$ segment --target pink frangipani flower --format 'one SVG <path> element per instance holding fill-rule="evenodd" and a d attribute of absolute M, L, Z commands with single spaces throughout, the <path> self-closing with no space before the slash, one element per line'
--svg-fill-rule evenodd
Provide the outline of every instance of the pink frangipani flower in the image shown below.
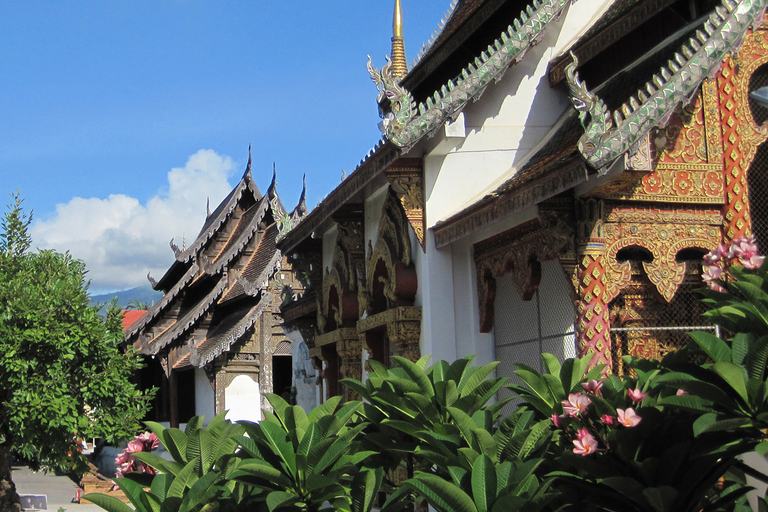
<path fill-rule="evenodd" d="M 706 254 L 703 258 L 703 264 L 706 266 L 710 266 L 717 265 L 721 261 L 723 257 L 723 253 L 719 247 Z"/>
<path fill-rule="evenodd" d="M 621 409 L 617 409 L 618 423 L 626 427 L 633 427 L 640 423 L 641 418 L 632 408 L 628 408 L 625 410 Z"/>
<path fill-rule="evenodd" d="M 556 414 L 552 414 L 550 417 L 550 419 L 554 425 L 555 427 L 559 428 L 561 427 L 561 423 L 560 416 L 559 416 Z"/>
<path fill-rule="evenodd" d="M 591 402 L 589 398 L 581 392 L 576 394 L 569 394 L 569 397 L 567 401 L 562 401 L 565 415 L 570 417 L 574 417 L 585 414 L 587 413 L 588 407 Z"/>
<path fill-rule="evenodd" d="M 609 415 L 605 414 L 601 416 L 601 422 L 606 425 L 608 426 L 613 425 L 614 421 L 614 418 Z"/>
<path fill-rule="evenodd" d="M 631 400 L 637 404 L 641 403 L 643 401 L 647 398 L 648 394 L 638 389 L 631 390 L 631 388 L 628 392 L 628 396 Z"/>
<path fill-rule="evenodd" d="M 603 385 L 603 380 L 592 380 L 585 383 L 581 383 L 581 385 L 587 393 L 596 394 L 594 395 L 601 396 L 601 389 Z"/>
<path fill-rule="evenodd" d="M 688 392 L 682 389 L 678 389 L 676 393 L 677 396 L 688 395 Z"/>
<path fill-rule="evenodd" d="M 709 266 L 705 268 L 703 275 L 702 273 L 702 278 L 705 282 L 710 283 L 714 281 L 721 280 L 723 272 L 721 268 L 717 266 Z"/>
<path fill-rule="evenodd" d="M 574 447 L 573 453 L 585 456 L 596 452 L 598 444 L 594 437 L 585 429 L 579 429 L 577 432 L 577 439 L 573 441 Z"/>

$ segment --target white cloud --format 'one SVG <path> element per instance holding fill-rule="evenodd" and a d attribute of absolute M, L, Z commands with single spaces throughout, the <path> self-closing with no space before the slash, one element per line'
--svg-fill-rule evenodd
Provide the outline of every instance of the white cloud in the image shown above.
<path fill-rule="evenodd" d="M 92 292 L 126 289 L 147 283 L 146 275 L 148 271 L 158 280 L 173 262 L 173 254 L 168 244 L 172 237 L 180 248 L 184 236 L 189 244 L 194 240 L 204 222 L 206 201 L 209 197 L 212 210 L 232 190 L 227 178 L 236 170 L 231 157 L 219 155 L 214 150 L 201 150 L 191 156 L 183 168 L 173 168 L 168 174 L 168 189 L 149 199 L 144 206 L 137 199 L 121 194 L 110 195 L 107 199 L 75 197 L 66 204 L 58 204 L 51 218 L 35 222 L 31 228 L 34 247 L 69 251 L 76 257 L 85 261 L 88 269 Z"/>

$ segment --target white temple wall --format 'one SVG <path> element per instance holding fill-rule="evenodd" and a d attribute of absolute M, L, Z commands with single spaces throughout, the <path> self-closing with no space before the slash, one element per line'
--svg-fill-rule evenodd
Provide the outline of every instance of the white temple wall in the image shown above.
<path fill-rule="evenodd" d="M 570 9 L 557 23 L 553 22 L 547 29 L 541 42 L 529 50 L 522 61 L 510 67 L 498 84 L 491 83 L 483 93 L 480 100 L 467 105 L 459 122 L 463 122 L 464 138 L 447 145 L 445 141 L 462 130 L 444 128 L 431 140 L 425 144 L 428 160 L 433 157 L 431 164 L 425 165 L 427 200 L 427 226 L 433 226 L 437 221 L 446 219 L 479 199 L 513 176 L 570 105 L 570 101 L 563 87 L 551 88 L 547 75 L 549 61 L 570 45 L 588 23 L 600 14 L 610 2 L 602 0 L 579 5 L 579 9 Z"/>
<path fill-rule="evenodd" d="M 215 415 L 215 393 L 208 377 L 203 369 L 194 368 L 195 402 L 195 415 L 200 416 L 204 416 L 204 424 L 208 424 Z"/>
<path fill-rule="evenodd" d="M 473 244 L 537 217 L 537 209 L 532 207 L 524 211 L 509 216 L 493 225 L 459 240 L 440 250 L 443 254 L 450 250 L 450 267 L 435 268 L 435 275 L 440 276 L 451 276 L 453 293 L 452 302 L 453 310 L 431 310 L 430 314 L 435 315 L 434 323 L 450 324 L 452 345 L 446 340 L 434 340 L 434 354 L 441 354 L 438 359 L 453 359 L 475 354 L 475 364 L 483 364 L 495 360 L 493 334 L 480 332 L 480 320 L 477 281 L 473 250 Z M 435 254 L 428 251 L 428 257 L 430 258 Z M 451 322 L 446 322 L 446 318 L 451 318 Z"/>
<path fill-rule="evenodd" d="M 261 421 L 261 399 L 258 383 L 253 380 L 250 376 L 244 375 L 238 375 L 225 389 L 225 408 L 227 412 L 226 418 L 232 421 L 246 420 L 256 422 Z"/>
<path fill-rule="evenodd" d="M 492 337 L 489 333 L 481 333 L 479 327 L 478 293 L 475 268 L 471 245 L 467 243 L 458 243 L 451 246 L 452 257 L 454 270 L 453 279 L 456 295 L 454 311 L 454 317 L 456 337 L 456 357 L 475 356 L 474 364 L 481 365 L 486 364 L 494 360 L 493 344 Z"/>
<path fill-rule="evenodd" d="M 453 269 L 450 249 L 437 250 L 434 245 L 434 233 L 430 230 L 425 233 L 426 251 L 426 257 L 422 258 L 417 267 L 418 288 L 417 292 L 416 303 L 422 305 L 422 323 L 420 349 L 422 355 L 430 355 L 433 361 L 442 359 L 451 360 L 455 359 L 456 336 L 454 320 L 454 306 Z"/>

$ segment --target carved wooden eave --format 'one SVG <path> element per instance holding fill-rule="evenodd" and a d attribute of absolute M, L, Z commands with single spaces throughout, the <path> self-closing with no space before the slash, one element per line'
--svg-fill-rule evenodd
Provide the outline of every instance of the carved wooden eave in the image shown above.
<path fill-rule="evenodd" d="M 286 254 L 290 253 L 305 240 L 310 238 L 325 225 L 336 211 L 363 191 L 368 184 L 383 173 L 388 166 L 400 156 L 401 150 L 390 142 L 382 140 L 378 142 L 365 158 L 347 178 L 338 186 L 315 208 L 278 242 L 278 247 Z"/>
<path fill-rule="evenodd" d="M 619 109 L 610 112 L 603 101 L 587 88 L 579 78 L 577 71 L 578 61 L 574 61 L 566 69 L 566 75 L 573 105 L 579 112 L 585 132 L 578 144 L 579 150 L 590 166 L 602 173 L 626 152 L 633 154 L 653 127 L 663 126 L 680 103 L 689 101 L 696 92 L 705 78 L 713 76 L 718 70 L 727 54 L 739 46 L 750 26 L 760 21 L 766 6 L 766 0 L 722 0 L 721 5 L 717 6 L 693 37 L 674 54 L 665 66 Z"/>
<path fill-rule="evenodd" d="M 220 332 L 221 327 L 215 328 L 211 334 L 195 346 L 190 348 L 190 361 L 194 366 L 201 367 L 211 362 L 217 357 L 227 351 L 251 329 L 257 320 L 272 303 L 273 295 L 266 291 L 257 304 L 250 309 L 232 325 L 227 321 L 225 331 Z M 226 318 L 220 325 L 224 323 Z"/>
<path fill-rule="evenodd" d="M 423 251 L 425 251 L 424 234 L 426 220 L 423 165 L 421 159 L 402 159 L 397 161 L 385 171 L 386 176 L 402 205 L 409 223 L 414 231 Z"/>
<path fill-rule="evenodd" d="M 342 241 L 340 232 L 334 251 L 330 267 L 326 268 L 323 279 L 322 294 L 317 297 L 318 301 L 317 311 L 318 315 L 318 324 L 320 332 L 326 332 L 328 320 L 332 320 L 335 328 L 345 327 L 358 318 L 358 275 L 352 257 L 349 253 L 346 245 Z M 335 292 L 335 303 L 331 300 Z"/>
<path fill-rule="evenodd" d="M 190 328 L 198 322 L 202 317 L 208 313 L 210 308 L 226 289 L 228 282 L 227 276 L 223 275 L 218 282 L 204 298 L 198 302 L 178 320 L 161 333 L 156 336 L 146 344 L 137 347 L 141 353 L 149 355 L 154 355 L 167 346 L 187 333 Z"/>
<path fill-rule="evenodd" d="M 330 332 L 318 335 L 315 338 L 315 347 L 317 348 L 330 345 L 336 345 L 340 343 L 344 343 L 349 340 L 359 341 L 357 328 L 353 327 L 343 327 Z"/>
<path fill-rule="evenodd" d="M 209 216 L 196 240 L 184 251 L 177 258 L 178 261 L 187 261 L 194 257 L 212 238 L 226 221 L 236 208 L 244 192 L 247 190 L 253 195 L 254 199 L 258 201 L 262 199 L 262 195 L 253 180 L 251 172 L 251 162 L 250 158 L 248 164 L 241 180 L 210 216 Z M 263 210 L 266 211 L 266 205 Z"/>
<path fill-rule="evenodd" d="M 433 228 L 436 248 L 441 248 L 494 224 L 513 214 L 523 211 L 572 188 L 588 180 L 588 170 L 580 157 L 568 155 L 562 160 L 543 166 L 535 165 L 525 166 L 519 173 L 492 192 L 467 208 L 445 220 L 437 223 Z M 559 138 L 555 137 L 551 140 L 555 141 Z"/>
<path fill-rule="evenodd" d="M 456 59 L 456 54 L 471 45 L 473 36 L 483 29 L 484 25 L 498 17 L 500 11 L 510 0 L 486 0 L 478 1 L 454 0 L 450 6 L 446 14 L 438 25 L 438 29 L 428 41 L 422 44 L 422 49 L 414 60 L 410 70 L 400 83 L 409 90 L 415 90 L 435 75 L 446 62 Z"/>
<path fill-rule="evenodd" d="M 616 298 L 624 287 L 631 281 L 632 269 L 629 261 L 620 262 L 617 257 L 620 250 L 629 247 L 641 247 L 649 251 L 653 258 L 651 262 L 643 262 L 643 270 L 666 302 L 670 302 L 686 276 L 686 264 L 677 260 L 678 253 L 683 249 L 696 248 L 705 253 L 717 247 L 721 240 L 722 217 L 719 210 L 694 209 L 675 212 L 662 211 L 640 205 L 634 208 L 618 208 L 606 203 L 606 212 L 602 227 L 605 268 L 605 288 L 602 299 L 607 303 Z"/>
<path fill-rule="evenodd" d="M 251 241 L 258 231 L 259 226 L 269 208 L 269 202 L 266 195 L 255 205 L 245 212 L 240 220 L 244 225 L 244 229 L 240 230 L 236 227 L 233 231 L 228 242 L 216 256 L 211 264 L 205 265 L 204 272 L 211 275 L 221 272 L 224 268 L 229 266 L 235 258 L 241 254 L 244 249 Z"/>
<path fill-rule="evenodd" d="M 372 331 L 383 330 L 386 334 L 389 341 L 395 346 L 395 354 L 416 362 L 421 356 L 419 346 L 421 331 L 421 321 L 422 315 L 420 306 L 402 306 L 372 315 L 358 321 L 357 330 L 363 340 L 366 339 L 365 334 Z M 370 351 L 366 341 L 366 349 Z"/>
<path fill-rule="evenodd" d="M 361 314 L 366 311 L 370 314 L 374 312 L 374 300 L 386 300 L 387 308 L 399 305 L 404 301 L 407 305 L 412 304 L 416 293 L 417 283 L 417 277 L 412 262 L 412 250 L 409 232 L 409 223 L 402 205 L 394 192 L 390 189 L 384 202 L 378 228 L 376 243 L 368 257 L 366 274 L 367 278 L 365 292 L 361 297 L 360 308 Z M 383 299 L 376 296 L 376 286 L 383 280 Z M 384 265 L 386 276 L 379 275 L 377 270 L 380 263 Z"/>
<path fill-rule="evenodd" d="M 540 211 L 539 217 L 473 245 L 477 277 L 481 332 L 490 332 L 493 326 L 496 288 L 495 279 L 504 275 L 510 273 L 516 290 L 523 300 L 530 300 L 538 288 L 541 277 L 541 262 L 560 259 L 567 265 L 575 261 L 574 233 L 572 215 L 565 210 Z"/>
<path fill-rule="evenodd" d="M 172 289 L 163 295 L 161 299 L 157 302 L 127 330 L 125 336 L 129 340 L 135 337 L 142 330 L 159 316 L 174 300 L 182 289 L 186 287 L 198 273 L 199 269 L 196 264 L 192 264 L 182 278 L 176 282 Z"/>
<path fill-rule="evenodd" d="M 523 58 L 526 52 L 541 39 L 550 22 L 559 16 L 572 0 L 533 0 L 526 10 L 501 34 L 497 40 L 465 67 L 459 76 L 449 81 L 424 102 L 417 105 L 411 93 L 400 84 L 400 79 L 392 75 L 389 62 L 381 71 L 374 69 L 369 59 L 368 71 L 380 92 L 379 101 L 381 106 L 385 97 L 389 106 L 388 111 L 381 112 L 383 120 L 380 125 L 385 137 L 407 152 L 422 138 L 434 135 L 445 122 L 455 119 L 470 101 L 478 98 L 492 81 L 498 82 L 510 66 Z"/>
<path fill-rule="evenodd" d="M 338 227 L 337 242 L 348 256 L 355 273 L 354 282 L 349 283 L 353 286 L 349 289 L 355 292 L 357 281 L 365 276 L 365 256 L 364 233 L 364 208 L 362 203 L 347 203 L 333 214 L 332 218 Z"/>
<path fill-rule="evenodd" d="M 237 283 L 241 285 L 245 294 L 254 297 L 266 290 L 269 280 L 281 269 L 282 255 L 280 251 L 276 250 L 262 272 L 255 280 L 251 281 L 241 274 L 237 276 Z"/>

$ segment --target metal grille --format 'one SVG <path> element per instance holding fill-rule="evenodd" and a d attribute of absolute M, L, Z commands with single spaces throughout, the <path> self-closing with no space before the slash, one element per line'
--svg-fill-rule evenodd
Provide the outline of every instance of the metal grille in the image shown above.
<path fill-rule="evenodd" d="M 509 377 L 514 382 L 518 382 L 513 372 L 517 369 L 515 363 L 523 363 L 542 372 L 541 353 L 554 353 L 560 360 L 575 356 L 574 310 L 568 282 L 559 263 L 554 261 L 542 263 L 542 278 L 538 289 L 530 301 L 523 301 L 515 289 L 510 276 L 504 276 L 496 280 L 496 298 L 494 306 L 494 331 L 495 357 L 500 363 L 497 369 L 497 376 Z M 505 390 L 499 393 L 499 398 L 509 397 L 510 392 Z"/>
<path fill-rule="evenodd" d="M 682 347 L 690 341 L 689 332 L 697 330 L 710 330 L 715 331 L 715 327 L 706 324 L 701 316 L 705 309 L 696 290 L 702 288 L 700 259 L 687 261 L 687 274 L 672 300 L 668 303 L 656 292 L 655 287 L 640 268 L 639 262 L 633 265 L 633 281 L 610 305 L 612 321 L 611 332 L 613 366 L 620 374 L 628 371 L 621 357 L 628 355 L 644 358 L 661 358 L 669 352 Z"/>
<path fill-rule="evenodd" d="M 762 254 L 768 254 L 768 142 L 762 144 L 757 151 L 748 173 L 748 182 L 750 209 L 750 214 L 752 225 L 752 233 L 756 237 L 759 249 Z M 768 85 L 768 65 L 763 65 L 756 70 L 750 79 L 749 90 L 751 92 Z M 749 102 L 751 111 L 755 121 L 759 126 L 768 121 L 768 108 L 762 106 L 750 98 Z"/>

